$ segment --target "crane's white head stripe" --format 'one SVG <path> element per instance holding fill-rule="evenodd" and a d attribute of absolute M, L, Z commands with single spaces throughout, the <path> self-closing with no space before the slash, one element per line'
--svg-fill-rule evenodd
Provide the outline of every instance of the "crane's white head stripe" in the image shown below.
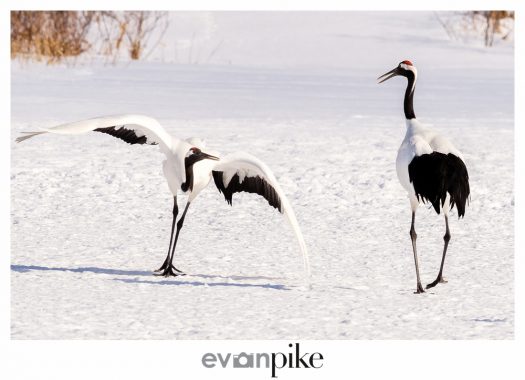
<path fill-rule="evenodd" d="M 405 70 L 413 72 L 414 76 L 414 80 L 411 91 L 414 91 L 415 85 L 417 78 L 417 71 L 416 67 L 412 65 L 410 61 L 404 61 L 400 63 L 399 67 Z"/>

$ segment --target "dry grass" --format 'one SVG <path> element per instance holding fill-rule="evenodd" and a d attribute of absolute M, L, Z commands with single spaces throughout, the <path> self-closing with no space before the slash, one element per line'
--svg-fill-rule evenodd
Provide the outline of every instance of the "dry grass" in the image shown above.
<path fill-rule="evenodd" d="M 479 22 L 481 19 L 481 29 L 484 35 L 484 40 L 485 46 L 492 46 L 494 42 L 494 38 L 499 35 L 502 39 L 506 39 L 512 31 L 505 22 L 509 20 L 514 20 L 514 11 L 504 11 L 493 10 L 489 11 L 474 11 L 469 13 L 473 23 Z"/>
<path fill-rule="evenodd" d="M 493 46 L 494 42 L 499 39 L 505 40 L 513 37 L 514 27 L 514 11 L 489 10 L 491 11 L 470 11 L 446 13 L 442 16 L 437 12 L 435 13 L 437 21 L 441 24 L 449 37 L 456 40 L 468 40 L 470 36 L 478 39 L 482 39 L 485 46 L 488 47 Z"/>
<path fill-rule="evenodd" d="M 59 11 L 11 11 L 11 58 L 20 57 L 46 61 L 50 63 L 55 63 L 66 57 L 75 57 L 87 51 L 91 46 L 87 38 L 88 33 L 94 19 L 95 12 Z"/>
<path fill-rule="evenodd" d="M 127 49 L 130 59 L 137 60 L 145 56 L 146 47 L 150 44 L 150 39 L 156 29 L 159 33 L 159 38 L 150 46 L 149 51 L 156 47 L 165 33 L 169 24 L 167 12 L 147 11 L 132 11 L 122 12 L 106 11 L 101 13 L 99 20 L 99 29 L 105 54 L 114 55 L 122 48 Z"/>
<path fill-rule="evenodd" d="M 126 49 L 131 59 L 139 59 L 143 57 L 149 44 L 149 52 L 159 43 L 168 26 L 168 12 L 133 11 L 127 12 L 105 11 L 11 11 L 11 57 L 57 63 L 68 57 L 76 57 L 91 49 L 98 50 L 98 53 L 116 60 L 121 49 Z M 155 30 L 160 30 L 159 39 L 151 45 L 149 41 Z"/>

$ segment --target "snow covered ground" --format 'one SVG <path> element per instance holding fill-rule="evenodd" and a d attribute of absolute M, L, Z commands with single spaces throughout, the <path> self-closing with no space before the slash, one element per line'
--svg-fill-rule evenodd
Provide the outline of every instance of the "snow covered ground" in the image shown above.
<path fill-rule="evenodd" d="M 310 16 L 293 15 L 299 42 L 289 58 L 278 53 L 289 51 L 289 39 L 277 39 L 270 25 L 283 28 L 282 16 L 259 18 L 259 29 L 242 34 L 245 44 L 229 46 L 232 65 L 218 59 L 203 65 L 153 61 L 113 66 L 98 64 L 53 67 L 12 63 L 12 126 L 11 333 L 13 339 L 296 339 L 510 339 L 514 333 L 514 191 L 513 51 L 511 42 L 488 50 L 447 41 L 430 13 L 396 13 L 395 19 L 384 13 L 349 13 L 315 20 Z M 189 275 L 170 279 L 154 277 L 151 272 L 162 263 L 167 249 L 171 219 L 171 197 L 161 173 L 162 154 L 153 146 L 132 146 L 97 132 L 81 136 L 42 136 L 18 145 L 13 142 L 18 132 L 99 115 L 130 112 L 148 114 L 159 119 L 170 132 L 181 137 L 199 136 L 206 139 L 209 147 L 226 153 L 245 149 L 270 165 L 291 201 L 309 248 L 313 275 L 310 290 L 303 288 L 300 253 L 287 222 L 261 198 L 239 193 L 231 208 L 211 183 L 191 207 L 177 248 L 176 265 Z M 374 78 L 394 67 L 401 59 L 411 59 L 420 71 L 414 106 L 419 119 L 449 136 L 465 154 L 471 180 L 472 197 L 465 219 L 451 218 L 452 237 L 444 273 L 449 282 L 421 295 L 414 295 L 415 275 L 409 236 L 410 211 L 408 202 L 395 174 L 395 154 L 405 132 L 402 104 L 405 83 L 399 78 L 378 86 Z M 424 205 L 419 210 L 416 223 L 423 282 L 428 284 L 438 273 L 445 222 Z M 240 16 L 223 13 L 216 17 L 209 47 L 230 35 Z M 272 36 L 272 51 L 248 54 L 264 34 Z M 317 21 L 317 34 L 306 27 Z M 304 38 L 315 42 L 311 52 Z"/>

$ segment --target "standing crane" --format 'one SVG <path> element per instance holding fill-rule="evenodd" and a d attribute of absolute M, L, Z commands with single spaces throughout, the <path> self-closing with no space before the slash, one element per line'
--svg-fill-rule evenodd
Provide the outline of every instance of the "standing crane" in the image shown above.
<path fill-rule="evenodd" d="M 283 214 L 291 225 L 299 243 L 306 275 L 310 274 L 308 254 L 303 237 L 294 213 L 285 195 L 273 174 L 266 164 L 248 153 L 239 152 L 220 157 L 216 152 L 203 152 L 205 145 L 201 139 L 193 138 L 182 140 L 171 136 L 155 119 L 142 115 L 118 115 L 114 116 L 100 117 L 65 124 L 35 132 L 26 132 L 15 140 L 19 143 L 35 136 L 48 133 L 70 135 L 75 135 L 93 131 L 108 134 L 131 144 L 141 144 L 158 145 L 165 156 L 162 168 L 174 201 L 170 242 L 167 255 L 161 267 L 155 271 L 155 275 L 170 276 L 184 275 L 173 263 L 177 242 L 190 204 L 210 182 L 212 178 L 219 191 L 231 206 L 233 193 L 244 192 L 255 193 L 265 198 L 269 204 Z M 188 193 L 188 199 L 181 217 L 176 224 L 178 209 L 177 196 L 179 192 Z"/>
<path fill-rule="evenodd" d="M 448 246 L 451 237 L 448 220 L 448 213 L 455 205 L 459 218 L 464 217 L 466 204 L 470 194 L 469 178 L 467 169 L 461 152 L 447 139 L 431 129 L 421 124 L 416 118 L 413 105 L 415 86 L 417 79 L 417 68 L 408 60 L 404 60 L 395 68 L 379 77 L 379 84 L 395 76 L 404 76 L 408 81 L 404 99 L 404 111 L 407 129 L 405 137 L 398 151 L 396 162 L 397 175 L 401 184 L 408 193 L 412 212 L 412 219 L 410 233 L 415 263 L 417 283 L 416 293 L 423 293 L 424 289 L 421 284 L 416 245 L 415 216 L 417 208 L 420 202 L 430 202 L 438 215 L 442 211 L 444 215 L 446 228 L 444 238 L 444 246 L 440 268 L 437 278 L 426 286 L 426 290 L 446 281 L 443 276 L 443 269 Z"/>

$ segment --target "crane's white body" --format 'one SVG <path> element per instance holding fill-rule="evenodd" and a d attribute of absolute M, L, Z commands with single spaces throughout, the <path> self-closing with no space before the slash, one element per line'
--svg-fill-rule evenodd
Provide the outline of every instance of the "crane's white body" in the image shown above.
<path fill-rule="evenodd" d="M 413 185 L 410 181 L 408 167 L 414 157 L 435 152 L 446 154 L 451 153 L 457 156 L 463 160 L 461 152 L 447 139 L 432 129 L 427 127 L 414 118 L 405 120 L 407 129 L 405 136 L 398 151 L 396 161 L 396 170 L 399 181 L 408 194 L 413 212 L 418 207 L 419 201 L 416 196 L 415 190 Z M 449 200 L 448 196 L 446 201 L 442 208 L 443 212 L 447 215 L 449 208 Z"/>
<path fill-rule="evenodd" d="M 23 132 L 27 135 L 17 138 L 18 143 L 35 136 L 46 133 L 73 135 L 81 134 L 100 128 L 115 127 L 116 129 L 124 127 L 133 131 L 138 137 L 145 136 L 149 144 L 153 143 L 158 145 L 166 157 L 162 164 L 163 173 L 166 179 L 171 192 L 175 197 L 181 190 L 181 185 L 186 182 L 185 158 L 192 147 L 204 148 L 204 143 L 199 138 L 192 138 L 184 140 L 173 137 L 153 118 L 143 115 L 128 114 L 100 117 L 64 124 L 51 128 L 46 128 L 36 132 Z M 307 248 L 294 213 L 285 195 L 272 172 L 263 162 L 251 155 L 243 152 L 239 152 L 222 157 L 214 152 L 215 156 L 221 158 L 217 161 L 211 160 L 203 160 L 196 162 L 193 166 L 193 189 L 189 191 L 188 202 L 192 202 L 211 180 L 213 171 L 222 171 L 226 187 L 233 176 L 237 174 L 241 182 L 247 176 L 258 176 L 265 179 L 275 190 L 280 198 L 282 207 L 282 212 L 292 227 L 298 241 L 302 255 L 305 272 L 310 276 L 310 269 Z"/>

